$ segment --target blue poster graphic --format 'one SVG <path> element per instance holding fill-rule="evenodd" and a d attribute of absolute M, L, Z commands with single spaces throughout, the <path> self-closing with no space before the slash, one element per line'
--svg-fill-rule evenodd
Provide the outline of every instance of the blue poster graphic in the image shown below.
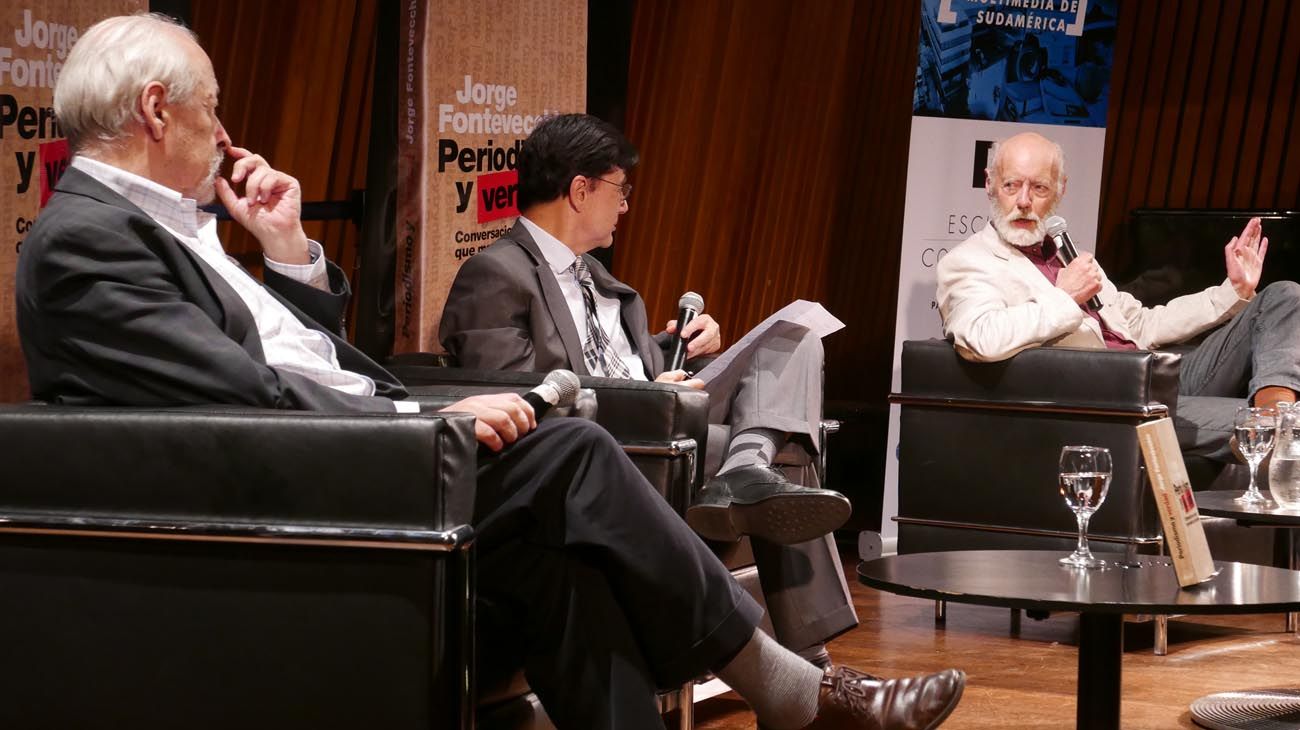
<path fill-rule="evenodd" d="M 1117 16 L 1116 0 L 922 0 L 922 17 L 913 115 L 1040 124 L 1105 127 Z"/>

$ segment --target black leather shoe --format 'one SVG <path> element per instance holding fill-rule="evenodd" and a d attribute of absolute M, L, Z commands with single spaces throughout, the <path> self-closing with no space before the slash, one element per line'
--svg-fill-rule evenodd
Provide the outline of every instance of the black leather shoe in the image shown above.
<path fill-rule="evenodd" d="M 837 492 L 792 484 L 778 469 L 764 466 L 740 467 L 709 480 L 686 513 L 686 522 L 702 537 L 718 541 L 735 541 L 746 534 L 780 544 L 796 544 L 820 537 L 843 525 L 852 512 L 849 500 Z"/>
<path fill-rule="evenodd" d="M 823 680 L 817 715 L 803 730 L 930 730 L 937 727 L 952 713 L 959 701 L 965 685 L 965 673 L 959 670 L 951 669 L 935 674 L 909 678 L 880 680 L 845 667 L 835 667 L 827 670 Z"/>

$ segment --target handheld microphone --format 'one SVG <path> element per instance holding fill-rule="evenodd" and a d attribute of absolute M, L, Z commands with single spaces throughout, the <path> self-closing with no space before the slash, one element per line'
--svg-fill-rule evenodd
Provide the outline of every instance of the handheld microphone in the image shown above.
<path fill-rule="evenodd" d="M 534 411 L 536 419 L 540 421 L 543 416 L 553 407 L 567 407 L 574 403 L 580 387 L 579 378 L 572 371 L 561 369 L 556 369 L 547 374 L 542 383 L 523 395 L 523 399 L 531 405 Z"/>
<path fill-rule="evenodd" d="M 1057 252 L 1063 263 L 1067 265 L 1078 257 L 1078 253 L 1068 233 L 1066 220 L 1059 216 L 1051 216 L 1045 222 L 1047 233 L 1057 247 Z M 1095 295 L 1087 300 L 1086 305 L 1089 309 L 1096 311 L 1100 309 L 1102 305 L 1099 298 Z"/>
<path fill-rule="evenodd" d="M 667 369 L 669 371 L 682 369 L 686 354 L 687 340 L 679 335 L 689 323 L 703 311 L 704 303 L 702 297 L 697 293 L 689 291 L 679 299 L 679 312 L 677 320 L 677 334 Z"/>

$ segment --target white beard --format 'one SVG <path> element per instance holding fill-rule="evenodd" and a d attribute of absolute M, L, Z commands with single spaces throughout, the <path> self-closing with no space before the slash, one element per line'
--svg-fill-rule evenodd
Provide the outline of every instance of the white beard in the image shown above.
<path fill-rule="evenodd" d="M 199 205 L 206 205 L 212 202 L 215 198 L 215 180 L 218 175 L 225 156 L 224 150 L 217 149 L 210 163 L 210 168 L 209 172 L 200 185 L 196 192 L 194 198 Z"/>
<path fill-rule="evenodd" d="M 1009 214 L 1001 210 L 996 199 L 991 201 L 991 210 L 990 221 L 1003 240 L 1019 248 L 1033 246 L 1043 241 L 1046 236 L 1046 230 L 1042 220 L 1033 212 L 1022 214 L 1017 210 Z M 1028 230 L 1012 226 L 1013 221 L 1026 220 L 1034 222 L 1033 229 Z"/>

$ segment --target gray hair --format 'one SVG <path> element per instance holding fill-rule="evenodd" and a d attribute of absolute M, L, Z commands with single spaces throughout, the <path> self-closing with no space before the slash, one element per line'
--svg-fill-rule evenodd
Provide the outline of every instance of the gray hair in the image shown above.
<path fill-rule="evenodd" d="M 1065 156 L 1062 148 L 1058 143 L 1040 135 L 1032 134 L 1038 136 L 1051 145 L 1053 152 L 1051 167 L 1056 183 L 1056 194 L 1059 199 L 1064 194 L 1065 182 Z M 995 181 L 1000 180 L 1002 169 L 1002 155 L 1003 143 L 1007 140 L 999 140 L 994 143 L 990 150 L 988 160 L 988 171 Z"/>
<path fill-rule="evenodd" d="M 169 102 L 185 103 L 195 94 L 201 83 L 200 73 L 186 53 L 185 37 L 197 42 L 197 35 L 165 14 L 141 14 L 106 18 L 92 27 L 77 40 L 60 72 L 54 93 L 54 110 L 62 130 L 74 152 L 98 145 L 110 145 L 125 138 L 130 120 L 145 122 L 137 104 L 142 91 L 152 81 L 166 86 Z"/>

